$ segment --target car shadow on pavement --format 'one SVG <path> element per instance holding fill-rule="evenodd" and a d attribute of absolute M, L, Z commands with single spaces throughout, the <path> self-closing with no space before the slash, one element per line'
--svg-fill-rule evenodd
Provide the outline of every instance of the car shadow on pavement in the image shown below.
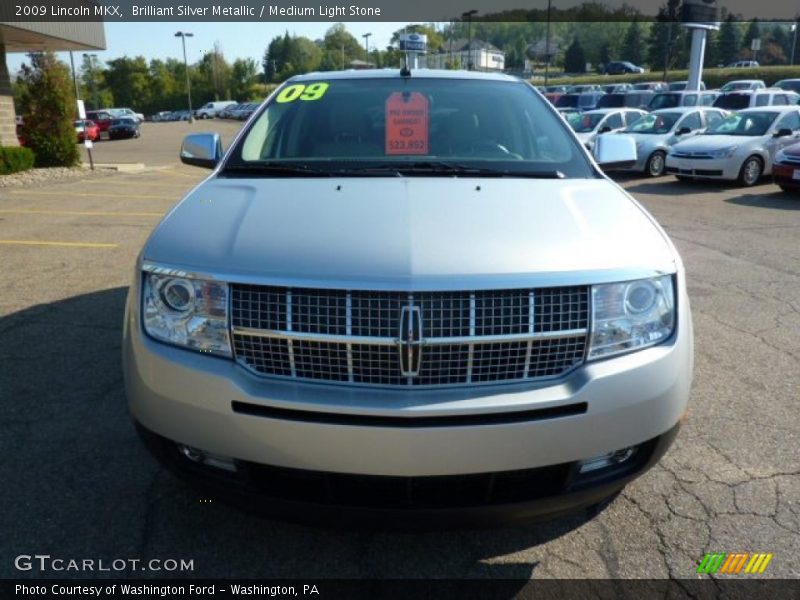
<path fill-rule="evenodd" d="M 142 570 L 141 565 L 107 573 L 72 571 L 49 573 L 15 570 L 12 559 L 0 562 L 0 577 L 219 577 L 258 578 L 313 577 L 342 578 L 531 578 L 544 555 L 535 547 L 575 531 L 589 521 L 585 513 L 546 522 L 500 529 L 411 533 L 315 528 L 256 517 L 203 497 L 160 467 L 139 441 L 128 416 L 121 373 L 121 326 L 127 288 L 119 287 L 34 306 L 0 318 L 0 454 L 10 460 L 0 461 L 0 480 L 14 497 L 0 514 L 5 546 L 12 555 L 41 553 L 66 559 L 96 558 L 111 563 L 115 558 L 191 560 L 191 571 Z"/>
<path fill-rule="evenodd" d="M 779 190 L 769 194 L 746 194 L 731 198 L 726 198 L 725 202 L 739 205 L 760 208 L 766 208 L 784 210 L 800 210 L 800 192 L 790 193 Z"/>
<path fill-rule="evenodd" d="M 723 192 L 736 187 L 736 182 L 727 182 L 722 184 L 718 181 L 709 180 L 685 181 L 679 181 L 670 176 L 651 179 L 632 185 L 623 185 L 627 192 L 638 194 L 654 194 L 670 196 L 680 196 L 690 194 L 715 193 Z M 620 185 L 627 182 L 619 181 Z"/>

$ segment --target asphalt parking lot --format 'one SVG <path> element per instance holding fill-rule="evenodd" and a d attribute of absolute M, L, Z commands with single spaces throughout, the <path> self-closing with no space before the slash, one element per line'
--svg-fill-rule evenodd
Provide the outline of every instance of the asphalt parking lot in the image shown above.
<path fill-rule="evenodd" d="M 143 172 L 0 191 L 0 391 L 0 478 L 7 491 L 0 522 L 3 538 L 0 577 L 78 576 L 74 573 L 17 572 L 12 559 L 22 553 L 67 558 L 193 559 L 193 573 L 148 572 L 146 576 L 245 577 L 465 577 L 518 578 L 577 577 L 694 578 L 697 564 L 706 552 L 774 552 L 774 557 L 763 577 L 798 577 L 797 542 L 800 531 L 800 242 L 800 197 L 791 198 L 769 183 L 745 190 L 726 184 L 680 184 L 670 177 L 651 179 L 626 177 L 620 181 L 656 216 L 680 249 L 687 268 L 696 337 L 696 367 L 689 418 L 669 454 L 596 517 L 573 516 L 542 524 L 496 530 L 398 533 L 317 529 L 256 518 L 202 498 L 160 468 L 142 447 L 128 419 L 121 379 L 120 340 L 124 297 L 139 249 L 162 214 L 208 172 L 179 165 L 176 148 L 184 132 L 217 129 L 229 140 L 240 124 L 215 122 L 146 124 L 141 139 L 96 144 L 97 162 L 143 162 L 149 167 Z"/>

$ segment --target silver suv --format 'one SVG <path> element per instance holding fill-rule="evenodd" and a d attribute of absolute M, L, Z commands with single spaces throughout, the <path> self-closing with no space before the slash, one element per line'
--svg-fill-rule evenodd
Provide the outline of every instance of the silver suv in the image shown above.
<path fill-rule="evenodd" d="M 599 167 L 631 166 L 636 146 L 626 135 L 602 136 L 591 156 L 551 105 L 528 83 L 508 76 L 459 71 L 376 71 L 315 73 L 289 79 L 261 105 L 223 156 L 218 135 L 188 135 L 181 152 L 182 161 L 214 170 L 159 223 L 141 253 L 128 297 L 124 330 L 124 373 L 131 414 L 147 446 L 170 468 L 218 495 L 271 513 L 327 521 L 349 514 L 364 519 L 392 514 L 438 525 L 444 513 L 462 524 L 546 515 L 599 505 L 656 462 L 671 444 L 687 406 L 692 370 L 692 329 L 684 271 L 676 249 L 652 217 Z"/>

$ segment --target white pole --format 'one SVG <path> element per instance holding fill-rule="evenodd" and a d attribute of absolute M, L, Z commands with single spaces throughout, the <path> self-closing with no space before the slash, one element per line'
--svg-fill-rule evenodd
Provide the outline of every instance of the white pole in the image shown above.
<path fill-rule="evenodd" d="M 707 31 L 705 28 L 697 27 L 692 28 L 692 38 L 690 56 L 688 85 L 686 89 L 689 91 L 699 91 L 702 78 L 702 74 L 706 41 Z"/>

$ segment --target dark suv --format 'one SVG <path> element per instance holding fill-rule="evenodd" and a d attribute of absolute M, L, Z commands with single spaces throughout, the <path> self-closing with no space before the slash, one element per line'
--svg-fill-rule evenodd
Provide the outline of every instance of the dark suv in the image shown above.
<path fill-rule="evenodd" d="M 628 61 L 613 61 L 606 65 L 605 72 L 609 75 L 615 75 L 633 73 L 643 73 L 644 69 Z"/>

